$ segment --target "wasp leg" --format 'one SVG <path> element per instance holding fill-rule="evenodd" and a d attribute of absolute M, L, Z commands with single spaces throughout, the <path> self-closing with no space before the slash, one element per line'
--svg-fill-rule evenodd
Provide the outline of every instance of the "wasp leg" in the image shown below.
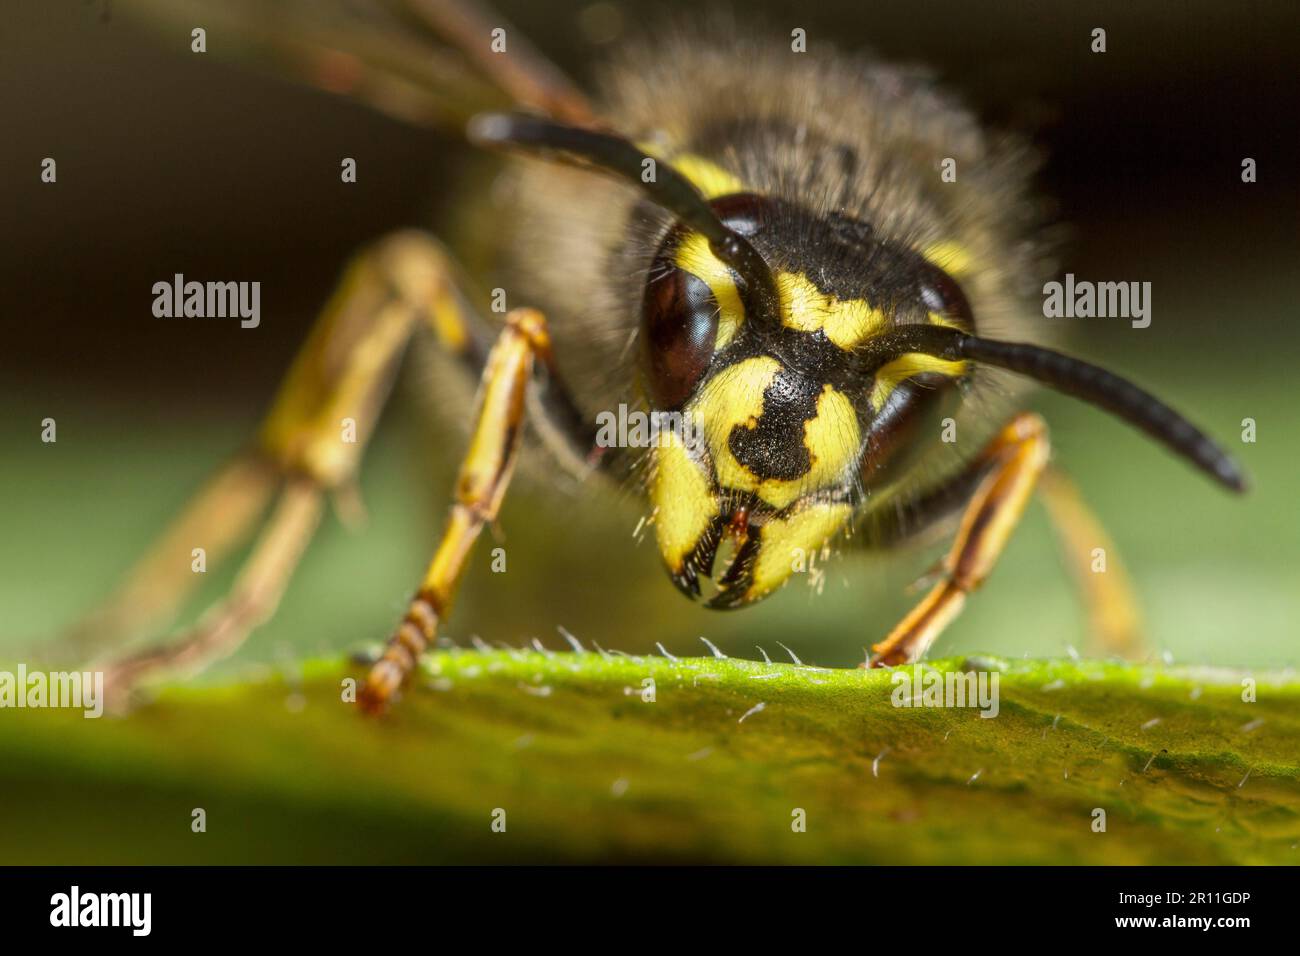
<path fill-rule="evenodd" d="M 430 326 L 443 346 L 473 366 L 480 364 L 490 335 L 473 318 L 454 286 L 449 262 L 437 243 L 423 234 L 406 232 L 382 239 L 355 259 L 294 362 L 253 446 L 217 475 L 128 576 L 126 584 L 79 630 L 78 646 L 85 650 L 115 645 L 134 635 L 136 627 L 169 619 L 193 587 L 191 548 L 204 547 L 209 561 L 217 560 L 248 539 L 276 490 L 281 496 L 228 598 L 212 609 L 195 629 L 166 646 L 110 659 L 106 669 L 120 690 L 166 667 L 198 668 L 216 656 L 234 651 L 250 630 L 270 616 L 318 521 L 325 494 L 343 495 L 353 488 L 359 461 L 392 382 L 400 354 L 415 328 Z"/>
<path fill-rule="evenodd" d="M 388 642 L 381 659 L 371 668 L 358 702 L 369 712 L 381 712 L 414 669 L 420 655 L 433 643 L 440 622 L 446 617 L 468 555 L 485 524 L 495 520 L 519 452 L 528 388 L 535 360 L 550 364 L 551 347 L 544 315 L 532 309 L 514 309 L 507 315 L 507 324 L 492 351 L 484 368 L 470 443 L 456 481 L 454 503 L 438 547 L 406 615 Z"/>
<path fill-rule="evenodd" d="M 1096 653 L 1132 659 L 1140 658 L 1145 650 L 1140 613 L 1131 582 L 1108 535 L 1082 498 L 1073 482 L 1056 466 L 1047 469 L 1040 480 L 1038 490 L 1057 536 L 1059 550 L 1087 609 L 1090 624 L 1089 631 Z M 1098 557 L 1106 563 L 1099 568 L 1096 564 Z"/>
<path fill-rule="evenodd" d="M 943 578 L 882 642 L 874 645 L 870 666 L 892 666 L 918 660 L 949 623 L 961 612 L 966 596 L 980 586 L 991 571 L 1024 510 L 1049 457 L 1050 447 L 1045 423 L 1037 414 L 1021 413 L 1005 426 L 981 453 L 975 467 L 985 473 L 965 509 L 953 544 L 943 564 Z"/>
<path fill-rule="evenodd" d="M 272 464 L 252 454 L 240 454 L 223 467 L 199 491 L 136 564 L 108 599 L 70 627 L 67 632 L 39 652 L 47 659 L 83 661 L 98 648 L 116 646 L 129 638 L 166 626 L 200 579 L 191 566 L 194 545 L 203 544 L 206 561 L 215 565 L 246 539 L 249 530 L 262 514 L 282 480 Z"/>
<path fill-rule="evenodd" d="M 228 596 L 212 608 L 192 630 L 169 643 L 139 651 L 103 665 L 106 692 L 114 696 L 135 686 L 142 678 L 157 672 L 195 672 L 214 660 L 232 653 L 253 629 L 273 615 L 289 579 L 319 522 L 323 507 L 323 491 L 309 479 L 290 480 Z"/>

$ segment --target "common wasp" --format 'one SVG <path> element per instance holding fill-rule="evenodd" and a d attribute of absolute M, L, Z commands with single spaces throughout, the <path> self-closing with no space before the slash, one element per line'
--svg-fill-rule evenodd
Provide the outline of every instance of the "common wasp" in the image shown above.
<path fill-rule="evenodd" d="M 364 685 L 363 705 L 380 711 L 400 689 L 447 620 L 460 576 L 482 530 L 496 519 L 528 433 L 537 439 L 550 467 L 580 482 L 618 481 L 644 494 L 646 519 L 673 587 L 713 609 L 739 609 L 771 595 L 791 579 L 796 556 L 848 548 L 886 549 L 942 527 L 954 537 L 929 593 L 872 649 L 869 666 L 918 660 L 989 574 L 1033 493 L 1044 491 L 1067 537 L 1094 523 L 1050 458 L 1046 423 L 1020 406 L 1026 384 L 1045 385 L 1113 413 L 1232 491 L 1245 490 L 1243 472 L 1210 438 L 1165 404 L 1119 375 L 1046 347 L 1037 295 L 1049 267 L 1032 192 L 1033 152 L 1015 138 L 994 135 L 925 76 L 826 48 L 807 56 L 786 33 L 739 26 L 680 27 L 634 45 L 612 62 L 597 93 L 585 95 L 493 12 L 463 3 L 411 0 L 374 7 L 237 4 L 206 8 L 209 23 L 318 88 L 352 97 L 411 122 L 461 131 L 471 145 L 506 158 L 490 200 L 509 282 L 488 291 L 433 234 L 408 231 L 372 242 L 351 265 L 290 370 L 254 443 L 215 476 L 94 621 L 101 636 L 126 635 L 178 605 L 190 584 L 172 559 L 178 543 L 202 537 L 220 554 L 250 537 L 271 506 L 233 591 L 191 634 L 110 663 L 111 684 L 128 688 L 155 671 L 197 666 L 230 652 L 272 612 L 330 497 L 350 489 L 407 340 L 419 334 L 436 342 L 446 360 L 439 372 L 478 382 L 472 425 L 446 525 L 424 577 Z M 659 432 L 647 448 L 600 440 L 599 417 L 623 406 L 692 424 Z M 1116 646 L 1132 638 L 1122 582 L 1104 594 Z M 186 24 L 185 5 L 167 5 L 161 22 Z M 949 158 L 961 174 L 943 177 L 939 159 Z"/>

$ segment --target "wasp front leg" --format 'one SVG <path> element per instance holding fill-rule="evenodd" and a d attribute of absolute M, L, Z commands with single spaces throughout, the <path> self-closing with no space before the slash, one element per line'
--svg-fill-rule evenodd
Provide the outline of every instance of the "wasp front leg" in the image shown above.
<path fill-rule="evenodd" d="M 469 554 L 483 527 L 496 518 L 519 452 L 528 388 L 536 359 L 551 365 L 551 347 L 544 315 L 533 309 L 515 309 L 507 315 L 507 324 L 487 360 L 482 379 L 470 444 L 458 474 L 451 512 L 438 547 L 406 615 L 369 674 L 358 702 L 369 712 L 381 712 L 415 668 L 421 654 L 433 643 L 440 623 L 445 619 Z"/>
<path fill-rule="evenodd" d="M 980 454 L 972 469 L 955 479 L 959 484 L 975 473 L 983 476 L 965 508 L 953 545 L 944 560 L 941 580 L 883 641 L 874 645 L 870 666 L 895 666 L 920 659 L 948 624 L 960 613 L 967 595 L 979 587 L 991 571 L 1019 520 L 1049 459 L 1050 447 L 1045 423 L 1038 414 L 1022 413 L 1005 426 Z"/>
<path fill-rule="evenodd" d="M 400 232 L 376 243 L 354 261 L 293 364 L 254 444 L 220 472 L 136 566 L 119 591 L 75 630 L 63 653 L 106 655 L 106 682 L 115 692 L 129 689 L 150 675 L 165 671 L 194 671 L 236 649 L 252 629 L 272 616 L 290 577 L 319 522 L 326 494 L 350 502 L 361 456 L 391 386 L 398 359 L 415 328 L 430 326 L 443 346 L 475 367 L 481 363 L 488 335 L 475 325 L 452 280 L 452 269 L 440 246 L 427 235 Z M 190 567 L 191 548 L 202 546 L 211 565 L 246 541 L 277 491 L 279 497 L 231 591 L 189 631 L 164 644 L 129 653 L 107 650 L 136 636 L 141 629 L 162 624 L 178 610 L 197 580 Z"/>

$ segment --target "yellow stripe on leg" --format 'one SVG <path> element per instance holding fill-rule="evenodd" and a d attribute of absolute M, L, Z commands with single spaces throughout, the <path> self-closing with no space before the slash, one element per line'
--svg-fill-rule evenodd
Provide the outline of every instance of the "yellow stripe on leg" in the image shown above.
<path fill-rule="evenodd" d="M 495 519 L 512 474 L 521 442 L 526 393 L 536 358 L 550 364 L 550 342 L 544 317 L 534 309 L 513 309 L 507 316 L 507 325 L 490 354 L 484 370 L 471 441 L 456 481 L 455 500 L 437 548 L 416 595 L 380 659 L 370 671 L 358 702 L 367 712 L 380 713 L 418 664 L 419 655 L 433 643 L 442 620 L 446 617 L 471 550 L 485 524 Z"/>
<path fill-rule="evenodd" d="M 962 609 L 966 595 L 978 588 L 989 575 L 1021 517 L 1051 454 L 1045 422 L 1037 414 L 1021 413 L 1005 426 L 980 454 L 992 468 L 969 501 L 952 546 L 944 562 L 946 579 L 937 584 L 885 640 L 873 646 L 875 654 L 869 663 L 874 666 L 893 666 L 918 660 Z"/>

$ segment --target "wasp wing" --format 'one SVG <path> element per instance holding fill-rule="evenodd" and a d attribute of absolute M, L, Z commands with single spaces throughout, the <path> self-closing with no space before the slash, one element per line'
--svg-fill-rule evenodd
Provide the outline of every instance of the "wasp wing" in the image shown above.
<path fill-rule="evenodd" d="M 202 26 L 207 51 L 245 66 L 291 77 L 315 88 L 351 98 L 408 124 L 460 132 L 470 116 L 483 111 L 523 107 L 576 122 L 590 123 L 591 107 L 581 92 L 499 15 L 465 0 L 137 0 L 120 0 L 120 11 L 152 32 L 164 34 L 173 42 Z"/>

